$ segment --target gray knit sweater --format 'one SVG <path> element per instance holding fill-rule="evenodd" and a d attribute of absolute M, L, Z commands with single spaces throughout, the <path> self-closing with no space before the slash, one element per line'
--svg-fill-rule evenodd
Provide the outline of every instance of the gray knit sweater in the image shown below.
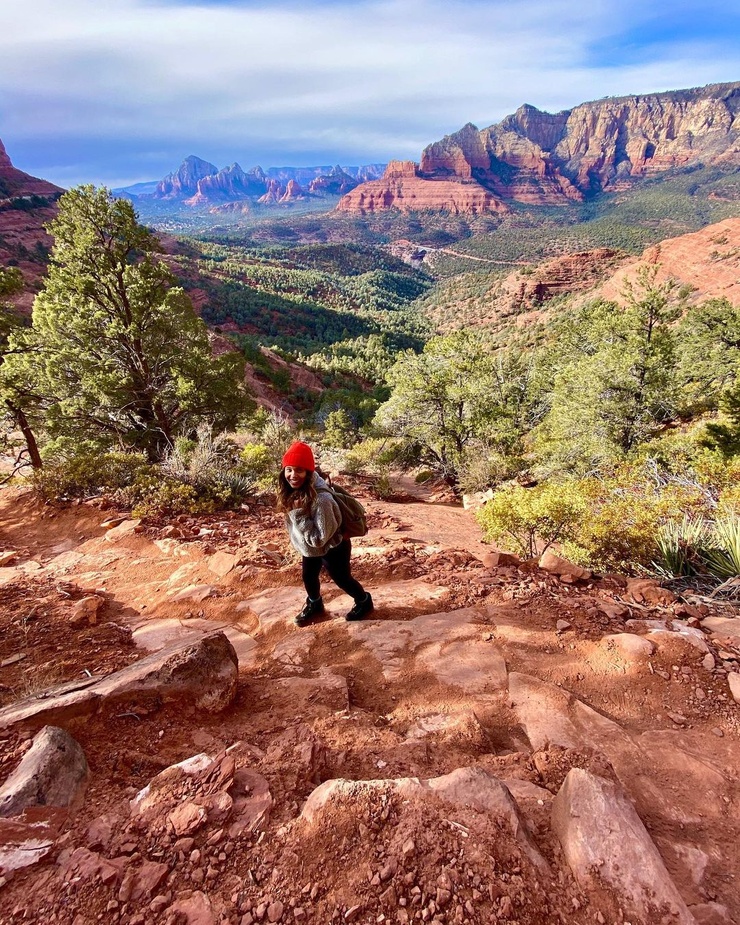
<path fill-rule="evenodd" d="M 318 474 L 314 472 L 314 486 L 317 491 L 317 498 L 309 512 L 294 509 L 287 512 L 285 518 L 290 540 L 295 549 L 304 557 L 317 557 L 325 555 L 329 550 L 338 546 L 342 542 L 341 521 L 341 513 L 337 504 L 326 483 Z"/>

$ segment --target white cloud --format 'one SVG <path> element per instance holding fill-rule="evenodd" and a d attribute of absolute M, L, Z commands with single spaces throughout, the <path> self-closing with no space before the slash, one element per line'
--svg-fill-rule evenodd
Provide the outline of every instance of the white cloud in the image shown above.
<path fill-rule="evenodd" d="M 606 95 L 675 88 L 731 79 L 735 62 L 730 48 L 680 40 L 665 48 L 660 59 L 627 64 L 593 61 L 593 44 L 610 39 L 616 26 L 613 7 L 600 0 L 582 9 L 564 0 L 450 0 L 396 0 L 292 6 L 281 4 L 199 5 L 134 0 L 3 0 L 3 27 L 0 31 L 0 138 L 50 145 L 59 138 L 89 139 L 91 153 L 97 141 L 163 146 L 191 141 L 216 150 L 234 149 L 232 158 L 283 148 L 288 153 L 325 150 L 370 159 L 418 155 L 425 144 L 469 121 L 487 126 L 526 101 L 553 111 Z M 621 9 L 619 20 L 639 24 L 643 6 Z"/>

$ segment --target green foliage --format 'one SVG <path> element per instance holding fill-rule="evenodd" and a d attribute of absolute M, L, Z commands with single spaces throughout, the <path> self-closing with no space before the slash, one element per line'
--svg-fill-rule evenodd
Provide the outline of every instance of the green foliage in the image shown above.
<path fill-rule="evenodd" d="M 241 450 L 239 462 L 239 471 L 254 482 L 257 487 L 262 490 L 268 490 L 275 487 L 277 469 L 273 455 L 268 447 L 262 443 L 245 443 Z"/>
<path fill-rule="evenodd" d="M 161 474 L 157 473 L 139 479 L 127 490 L 120 493 L 120 497 L 132 506 L 134 517 L 154 519 L 160 517 L 173 517 L 184 514 L 198 514 L 209 513 L 215 508 L 212 499 L 199 497 L 196 488 L 189 484 L 162 478 Z"/>
<path fill-rule="evenodd" d="M 244 501 L 254 487 L 254 483 L 245 472 L 238 470 L 239 450 L 235 443 L 223 434 L 214 434 L 209 424 L 200 424 L 194 440 L 178 441 L 167 453 L 160 467 L 166 481 L 188 485 L 194 489 L 196 498 L 218 508 L 233 507 Z"/>
<path fill-rule="evenodd" d="M 575 561 L 594 568 L 629 572 L 651 570 L 658 554 L 658 538 L 661 525 L 706 511 L 710 500 L 700 486 L 687 479 L 657 480 L 651 465 L 622 465 L 603 478 L 581 480 L 577 483 L 589 502 L 586 514 L 571 539 L 563 547 L 564 554 Z"/>
<path fill-rule="evenodd" d="M 704 444 L 710 448 L 719 450 L 725 458 L 740 456 L 740 376 L 736 385 L 725 392 L 720 401 L 720 407 L 727 417 L 727 423 L 719 423 L 711 422 L 707 423 Z"/>
<path fill-rule="evenodd" d="M 740 516 L 727 516 L 716 520 L 713 527 L 712 542 L 709 548 L 704 551 L 703 556 L 708 571 L 716 577 L 725 580 L 740 576 Z"/>
<path fill-rule="evenodd" d="M 43 467 L 35 471 L 30 479 L 33 490 L 43 498 L 51 501 L 85 497 L 108 493 L 127 488 L 143 478 L 152 478 L 155 470 L 143 453 L 117 451 L 101 452 L 100 445 L 87 441 L 80 444 L 62 440 L 46 448 Z"/>
<path fill-rule="evenodd" d="M 730 394 L 740 375 L 740 306 L 734 306 L 725 298 L 714 298 L 686 312 L 679 327 L 679 340 L 681 347 L 678 372 L 682 391 L 682 405 L 685 413 L 694 414 L 717 409 L 723 393 Z"/>
<path fill-rule="evenodd" d="M 420 356 L 409 353 L 402 356 L 387 374 L 392 397 L 377 410 L 376 423 L 388 432 L 420 448 L 419 461 L 432 466 L 446 478 L 457 482 L 466 449 L 474 444 L 510 453 L 517 451 L 524 430 L 529 368 L 523 358 L 514 353 L 495 353 L 484 334 L 470 331 L 461 331 L 429 340 Z"/>
<path fill-rule="evenodd" d="M 200 420 L 209 419 L 218 431 L 233 426 L 246 405 L 240 356 L 234 353 L 212 358 L 205 327 L 182 290 L 173 287 L 170 271 L 156 256 L 159 246 L 152 233 L 138 223 L 130 202 L 113 199 L 109 191 L 88 186 L 71 190 L 60 199 L 58 216 L 50 226 L 55 242 L 48 278 L 34 305 L 31 349 L 12 357 L 8 364 L 19 379 L 35 377 L 39 399 L 35 412 L 51 435 L 67 435 L 79 441 L 92 437 L 145 452 L 151 459 L 160 458 L 178 435 L 192 433 Z"/>
<path fill-rule="evenodd" d="M 501 489 L 475 514 L 486 540 L 511 546 L 514 551 L 529 557 L 533 557 L 543 552 L 554 543 L 566 540 L 573 536 L 576 527 L 584 518 L 588 505 L 588 499 L 579 489 L 578 483 L 566 482 L 561 483 L 547 482 L 532 488 L 525 488 L 516 484 L 511 484 Z"/>
<path fill-rule="evenodd" d="M 356 427 L 345 409 L 341 408 L 329 413 L 325 423 L 324 441 L 331 447 L 338 448 L 349 448 L 358 441 L 359 435 Z"/>
<path fill-rule="evenodd" d="M 661 527 L 658 536 L 659 557 L 656 564 L 661 572 L 671 577 L 704 575 L 708 574 L 723 581 L 740 575 L 740 517 L 736 514 L 727 514 L 712 521 L 702 517 L 685 517 L 679 522 L 670 522 Z"/>
<path fill-rule="evenodd" d="M 596 302 L 567 314 L 556 328 L 551 340 L 550 355 L 552 383 L 546 398 L 546 416 L 536 434 L 536 447 L 550 471 L 566 471 L 584 474 L 616 461 L 660 431 L 676 415 L 676 336 L 672 325 L 676 312 L 669 303 L 670 283 L 656 284 L 657 266 L 647 266 L 639 273 L 637 286 L 625 289 L 626 306 L 622 309 L 613 303 Z"/>
<path fill-rule="evenodd" d="M 202 313 L 205 320 L 216 326 L 229 322 L 238 326 L 241 337 L 249 337 L 252 342 L 275 346 L 305 361 L 310 359 L 314 368 L 333 369 L 333 359 L 339 355 L 348 358 L 344 368 L 366 374 L 366 378 L 382 376 L 390 363 L 386 362 L 382 369 L 372 362 L 373 340 L 381 340 L 395 350 L 419 346 L 427 325 L 416 311 L 411 309 L 412 302 L 430 287 L 429 278 L 380 250 L 346 245 L 310 245 L 298 247 L 251 248 L 202 243 L 200 261 L 182 259 L 183 270 L 191 274 L 194 268 L 200 275 L 199 283 L 210 295 Z M 352 368 L 355 357 L 364 369 Z"/>

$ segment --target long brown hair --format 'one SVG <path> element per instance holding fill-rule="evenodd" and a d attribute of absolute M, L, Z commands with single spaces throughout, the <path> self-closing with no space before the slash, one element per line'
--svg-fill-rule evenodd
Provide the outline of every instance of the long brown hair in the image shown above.
<path fill-rule="evenodd" d="M 287 512 L 294 509 L 302 509 L 306 514 L 310 511 L 317 497 L 317 493 L 314 482 L 315 478 L 315 472 L 308 472 L 303 485 L 296 490 L 291 487 L 286 478 L 284 468 L 279 475 L 276 507 L 278 511 Z"/>

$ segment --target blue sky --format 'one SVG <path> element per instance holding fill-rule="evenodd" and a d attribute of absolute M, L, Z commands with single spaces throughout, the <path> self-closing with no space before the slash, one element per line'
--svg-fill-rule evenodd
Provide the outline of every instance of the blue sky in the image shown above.
<path fill-rule="evenodd" d="M 0 0 L 0 135 L 17 167 L 65 186 L 87 181 L 115 186 L 163 176 L 191 152 L 222 166 L 237 161 L 244 167 L 382 162 L 392 158 L 418 158 L 424 146 L 470 121 L 484 128 L 527 102 L 550 112 L 609 95 L 641 94 L 740 79 L 740 5 L 729 0 L 587 2 L 554 0 L 333 0 L 305 3 L 246 0 Z"/>

